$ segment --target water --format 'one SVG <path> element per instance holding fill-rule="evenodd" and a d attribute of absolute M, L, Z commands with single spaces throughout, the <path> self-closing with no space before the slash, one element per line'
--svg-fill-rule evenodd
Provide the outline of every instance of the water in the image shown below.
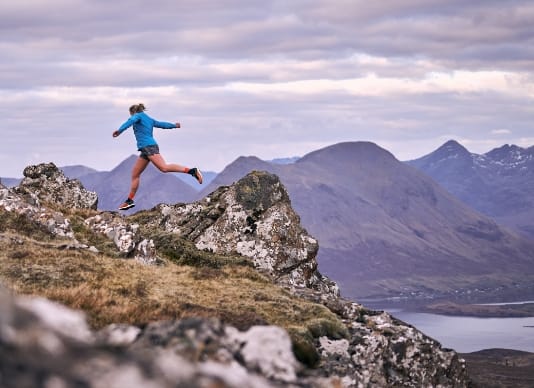
<path fill-rule="evenodd" d="M 449 316 L 426 313 L 409 312 L 397 309 L 384 309 L 397 318 L 416 327 L 420 331 L 440 342 L 443 347 L 451 348 L 461 353 L 467 353 L 492 348 L 502 348 L 534 352 L 534 317 L 522 318 L 481 318 L 458 316 Z"/>
<path fill-rule="evenodd" d="M 534 303 L 533 299 L 528 301 L 509 302 L 491 303 L 481 303 L 476 305 L 479 305 L 495 306 L 514 305 L 530 304 Z"/>

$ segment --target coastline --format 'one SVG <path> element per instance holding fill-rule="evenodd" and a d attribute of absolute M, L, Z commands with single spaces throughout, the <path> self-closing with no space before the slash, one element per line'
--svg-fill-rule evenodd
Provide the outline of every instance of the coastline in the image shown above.
<path fill-rule="evenodd" d="M 446 301 L 425 305 L 416 309 L 416 311 L 420 312 L 437 314 L 451 316 L 461 316 L 483 318 L 519 318 L 534 317 L 534 303 L 527 303 L 521 304 L 517 303 L 505 304 L 462 304 Z"/>

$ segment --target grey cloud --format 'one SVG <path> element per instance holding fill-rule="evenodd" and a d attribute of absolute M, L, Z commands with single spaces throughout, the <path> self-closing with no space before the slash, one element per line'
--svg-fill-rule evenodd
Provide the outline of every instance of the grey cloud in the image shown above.
<path fill-rule="evenodd" d="M 41 1 L 22 0 L 17 2 L 3 1 L 0 5 L 0 87 L 3 143 L 2 155 L 17 150 L 3 167 L 19 170 L 36 155 L 61 164 L 83 163 L 96 168 L 111 167 L 135 150 L 131 136 L 116 142 L 108 134 L 125 119 L 127 105 L 140 99 L 163 121 L 176 116 L 185 123 L 183 133 L 160 133 L 170 157 L 179 161 L 204 160 L 215 164 L 207 168 L 219 169 L 239 155 L 278 151 L 278 157 L 309 152 L 314 147 L 344 140 L 370 140 L 391 145 L 393 153 L 403 149 L 403 143 L 435 139 L 454 134 L 474 139 L 483 138 L 495 128 L 510 128 L 512 139 L 530 136 L 532 119 L 532 101 L 493 93 L 460 94 L 454 93 L 372 97 L 353 96 L 343 91 L 296 95 L 280 93 L 250 94 L 222 89 L 231 82 L 262 83 L 320 79 L 343 80 L 373 73 L 383 77 L 420 79 L 432 71 L 452 72 L 459 69 L 521 71 L 531 78 L 534 65 L 534 6 L 528 1 L 411 0 L 388 2 L 346 0 L 228 1 L 53 0 Z M 174 85 L 180 93 L 158 96 L 144 88 Z M 384 63 L 358 61 L 361 54 L 385 58 Z M 197 139 L 208 139 L 206 144 L 196 144 Z M 198 134 L 184 140 L 183 134 Z M 2 169 L 0 175 L 12 175 Z"/>

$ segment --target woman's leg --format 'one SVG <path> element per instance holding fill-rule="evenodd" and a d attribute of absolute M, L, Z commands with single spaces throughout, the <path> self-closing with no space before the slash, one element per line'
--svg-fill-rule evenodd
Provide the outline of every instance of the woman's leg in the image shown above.
<path fill-rule="evenodd" d="M 167 164 L 163 158 L 160 154 L 155 154 L 149 156 L 150 161 L 161 171 L 165 173 L 170 172 L 174 172 L 187 173 L 191 175 L 202 185 L 203 179 L 202 174 L 198 168 L 191 168 L 186 167 L 176 164 Z"/>
<path fill-rule="evenodd" d="M 149 160 L 147 160 L 141 157 L 139 157 L 136 161 L 132 170 L 131 179 L 131 186 L 129 198 L 132 199 L 135 195 L 138 189 L 140 181 L 140 176 L 144 170 L 145 170 L 149 163 Z"/>
<path fill-rule="evenodd" d="M 162 172 L 166 173 L 169 172 L 176 172 L 185 173 L 189 171 L 189 168 L 176 164 L 167 164 L 161 155 L 162 154 L 155 154 L 149 156 L 150 161 Z"/>

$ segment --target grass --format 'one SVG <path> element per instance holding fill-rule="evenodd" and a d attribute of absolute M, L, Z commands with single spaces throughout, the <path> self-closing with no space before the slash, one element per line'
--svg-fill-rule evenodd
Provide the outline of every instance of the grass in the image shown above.
<path fill-rule="evenodd" d="M 86 312 L 90 326 L 97 330 L 111 323 L 124 323 L 142 326 L 151 321 L 192 317 L 215 317 L 242 330 L 258 324 L 273 324 L 286 328 L 292 337 L 296 356 L 311 366 L 319 359 L 312 342 L 314 338 L 325 335 L 334 338 L 347 337 L 347 329 L 338 317 L 324 306 L 295 297 L 252 268 L 250 260 L 239 256 L 216 255 L 199 251 L 189 242 L 172 235 L 154 230 L 150 237 L 154 238 L 159 253 L 164 256 L 164 266 L 147 266 L 130 259 L 119 258 L 111 249 L 107 241 L 86 228 L 82 221 L 85 215 L 76 212 L 68 215 L 78 240 L 101 250 L 98 254 L 85 250 L 63 250 L 64 242 L 53 238 L 30 223 L 17 224 L 2 218 L 0 233 L 0 281 L 18 293 L 42 296 Z M 21 224 L 27 233 L 19 230 Z M 18 239 L 18 244 L 13 244 L 13 239 Z"/>

